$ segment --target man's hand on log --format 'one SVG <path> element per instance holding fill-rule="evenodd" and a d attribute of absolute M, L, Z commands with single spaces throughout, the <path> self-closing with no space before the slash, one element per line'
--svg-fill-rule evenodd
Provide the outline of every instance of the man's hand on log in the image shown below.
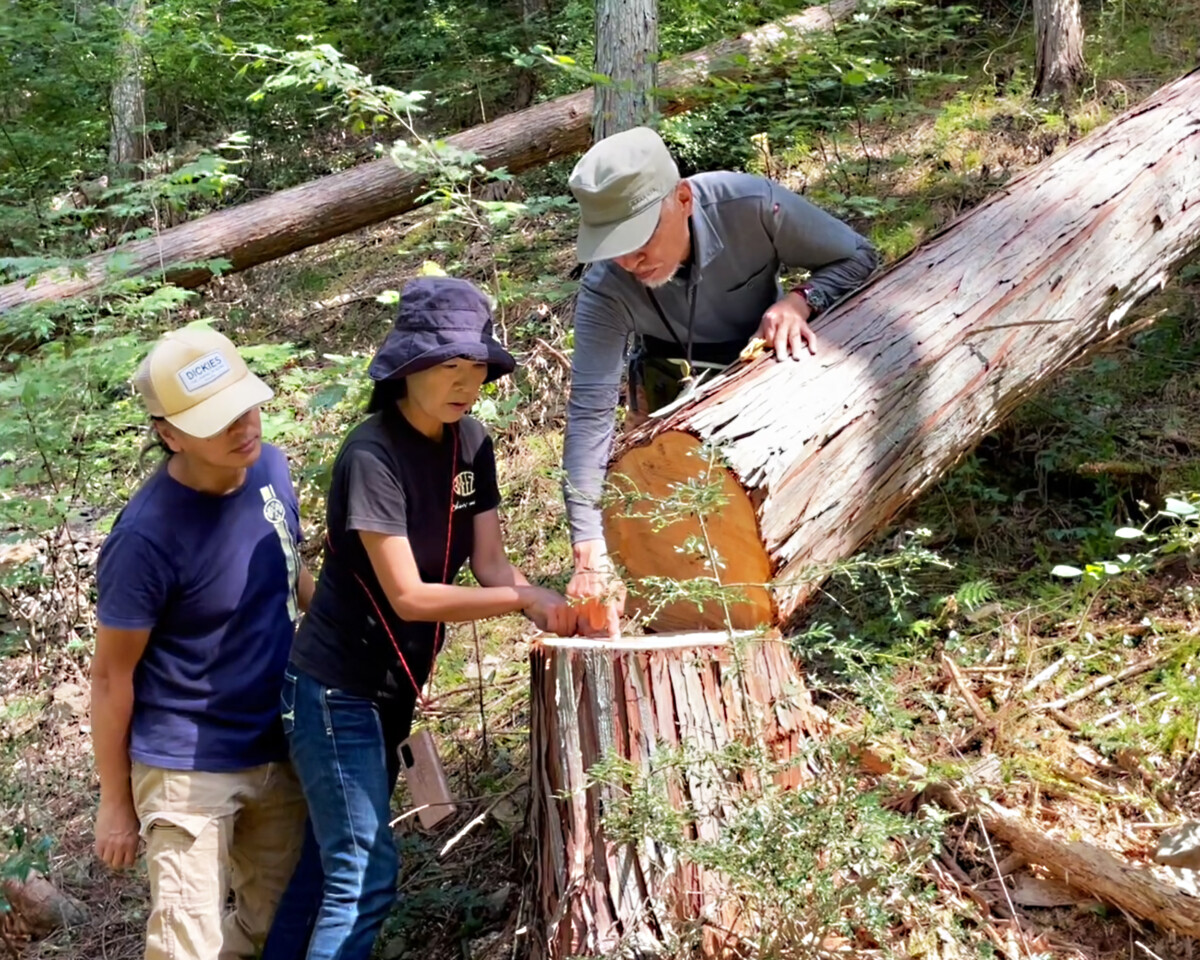
<path fill-rule="evenodd" d="M 791 292 L 775 303 L 764 313 L 755 336 L 765 341 L 774 348 L 776 359 L 782 361 L 791 358 L 800 360 L 806 351 L 813 356 L 816 352 L 816 337 L 807 322 L 812 312 L 808 303 L 800 293 Z"/>
<path fill-rule="evenodd" d="M 138 854 L 140 824 L 131 800 L 107 801 L 102 798 L 97 813 L 95 828 L 95 850 L 98 857 L 112 869 L 123 869 L 133 865 Z"/>
<path fill-rule="evenodd" d="M 620 618 L 623 614 L 626 592 L 623 582 L 618 578 L 603 541 L 587 541 L 574 546 L 575 570 L 566 591 L 568 597 L 579 602 L 576 608 L 577 617 L 576 630 L 581 635 L 591 637 L 604 636 L 615 639 L 620 637 Z"/>

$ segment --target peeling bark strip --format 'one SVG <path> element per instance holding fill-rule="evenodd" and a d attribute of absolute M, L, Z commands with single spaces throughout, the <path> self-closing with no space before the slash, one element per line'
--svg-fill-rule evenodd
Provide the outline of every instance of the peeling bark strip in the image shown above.
<path fill-rule="evenodd" d="M 720 876 L 678 859 L 650 840 L 620 844 L 606 837 L 602 818 L 619 786 L 591 783 L 588 773 L 597 762 L 615 754 L 642 774 L 657 773 L 671 807 L 695 815 L 688 835 L 679 841 L 714 838 L 728 813 L 727 801 L 734 786 L 711 759 L 687 763 L 664 777 L 665 753 L 680 746 L 709 757 L 732 743 L 765 743 L 780 764 L 798 759 L 779 780 L 782 787 L 794 787 L 812 773 L 798 761 L 806 742 L 825 733 L 825 715 L 813 705 L 788 649 L 778 636 L 736 639 L 741 664 L 727 635 L 711 633 L 628 639 L 615 648 L 582 641 L 549 640 L 536 647 L 531 656 L 531 831 L 536 840 L 537 891 L 532 940 L 534 960 L 557 960 L 572 956 L 614 956 L 624 947 L 635 955 L 655 955 L 676 934 L 699 924 L 705 926 L 705 956 L 722 956 L 724 943 L 750 921 L 724 893 Z"/>
<path fill-rule="evenodd" d="M 706 525 L 714 547 L 728 565 L 720 572 L 724 583 L 759 583 L 776 578 L 771 597 L 756 589 L 731 611 L 735 628 L 786 618 L 812 593 L 830 564 L 851 556 L 1045 380 L 1118 333 L 1130 309 L 1165 283 L 1173 267 L 1200 243 L 1200 74 L 1192 72 L 1051 160 L 1015 180 L 817 322 L 818 355 L 800 362 L 779 363 L 770 357 L 744 364 L 700 388 L 691 402 L 629 435 L 613 460 L 611 475 L 619 487 L 626 476 L 652 498 L 700 474 L 706 458 L 682 455 L 705 444 L 716 445 L 728 465 L 724 482 L 731 503 Z M 695 523 L 679 522 L 658 533 L 612 506 L 605 517 L 609 544 L 632 576 L 711 577 L 711 572 L 674 550 L 700 531 Z M 722 611 L 676 605 L 655 621 L 664 630 L 723 625 Z M 630 512 L 648 512 L 645 501 Z"/>
<path fill-rule="evenodd" d="M 212 278 L 205 269 L 171 269 L 174 264 L 199 264 L 220 257 L 228 260 L 236 272 L 387 219 L 412 209 L 426 189 L 424 176 L 399 169 L 390 159 L 370 162 L 170 229 L 153 238 L 128 244 L 85 258 L 71 276 L 56 273 L 43 276 L 35 285 L 20 281 L 0 287 L 0 313 L 25 305 L 96 294 L 113 279 L 165 273 L 170 282 L 190 289 Z M 594 93 L 590 88 L 509 115 L 448 138 L 446 143 L 478 155 L 488 168 L 504 167 L 515 174 L 589 147 Z M 659 65 L 658 76 L 664 116 L 684 112 L 697 102 L 699 89 L 711 79 L 744 77 L 753 71 L 752 60 L 771 48 L 812 31 L 827 31 L 854 11 L 857 0 L 835 0 L 814 8 Z"/>

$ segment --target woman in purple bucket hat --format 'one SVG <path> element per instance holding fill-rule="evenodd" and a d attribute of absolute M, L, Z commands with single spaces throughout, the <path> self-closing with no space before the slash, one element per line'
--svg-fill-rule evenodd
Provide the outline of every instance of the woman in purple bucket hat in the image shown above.
<path fill-rule="evenodd" d="M 409 734 L 413 713 L 444 637 L 443 621 L 471 621 L 522 611 L 543 630 L 569 636 L 575 629 L 575 614 L 561 594 L 533 585 L 506 559 L 498 513 L 499 496 L 492 442 L 481 424 L 467 415 L 484 383 L 513 372 L 515 360 L 493 337 L 490 306 L 484 294 L 466 281 L 442 277 L 412 279 L 404 288 L 397 319 L 368 368 L 374 387 L 366 418 L 349 433 L 335 461 L 327 505 L 327 535 L 324 564 L 312 604 L 295 637 L 281 700 L 290 753 L 309 805 L 311 829 L 305 853 L 279 909 L 264 960 L 365 960 L 395 899 L 397 860 L 390 824 L 390 800 L 399 772 L 398 747 Z M 479 586 L 455 586 L 456 575 L 468 560 Z"/>

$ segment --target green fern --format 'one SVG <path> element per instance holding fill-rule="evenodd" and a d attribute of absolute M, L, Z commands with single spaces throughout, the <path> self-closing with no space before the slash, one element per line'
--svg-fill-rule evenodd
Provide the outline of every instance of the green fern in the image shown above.
<path fill-rule="evenodd" d="M 967 581 L 959 587 L 955 594 L 955 599 L 960 606 L 968 610 L 973 610 L 990 601 L 994 600 L 997 594 L 995 586 L 989 579 Z"/>

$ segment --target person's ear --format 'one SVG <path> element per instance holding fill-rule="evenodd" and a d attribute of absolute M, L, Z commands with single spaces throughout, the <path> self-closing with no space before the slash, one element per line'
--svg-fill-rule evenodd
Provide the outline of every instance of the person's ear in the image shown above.
<path fill-rule="evenodd" d="M 679 207 L 686 216 L 691 216 L 693 205 L 693 193 L 691 185 L 689 181 L 685 179 L 681 179 L 676 189 L 676 199 Z"/>
<path fill-rule="evenodd" d="M 154 428 L 163 442 L 172 453 L 178 453 L 182 452 L 182 445 L 179 438 L 179 433 L 164 419 L 155 419 L 153 423 Z"/>

